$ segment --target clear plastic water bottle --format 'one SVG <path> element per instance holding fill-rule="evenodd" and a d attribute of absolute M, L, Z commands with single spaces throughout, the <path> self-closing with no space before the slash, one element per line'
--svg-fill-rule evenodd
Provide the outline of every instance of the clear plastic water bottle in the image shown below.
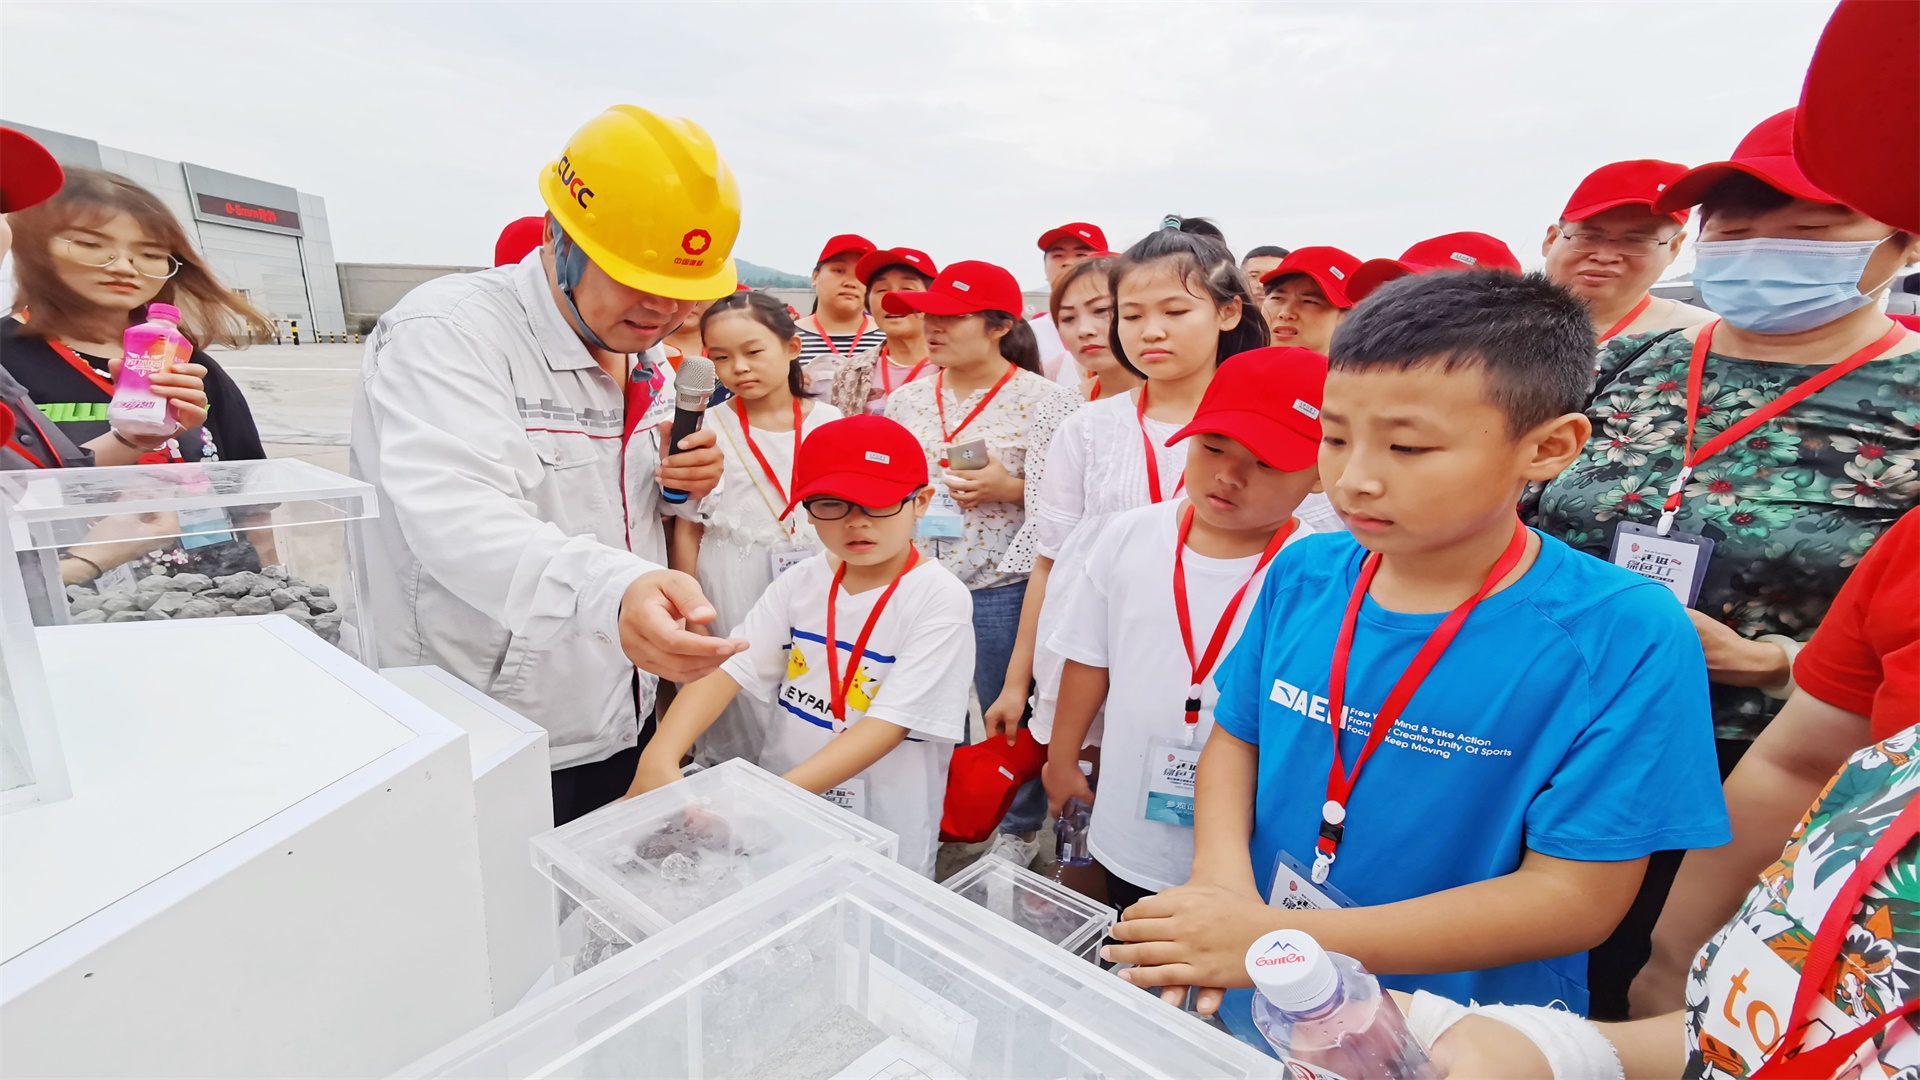
<path fill-rule="evenodd" d="M 1090 819 L 1090 805 L 1081 799 L 1076 798 L 1067 800 L 1055 824 L 1057 855 L 1057 862 L 1062 866 L 1080 867 L 1090 865 L 1093 860 L 1087 841 Z M 1093 765 L 1090 761 L 1082 760 L 1077 763 L 1084 777 L 1091 777 Z"/>
<path fill-rule="evenodd" d="M 1354 959 L 1325 951 L 1308 933 L 1283 929 L 1260 937 L 1246 953 L 1246 968 L 1256 987 L 1251 1009 L 1254 1024 L 1296 1076 L 1325 1080 L 1439 1080 L 1440 1074 L 1410 1033 L 1395 1002 L 1383 993 L 1377 980 Z"/>

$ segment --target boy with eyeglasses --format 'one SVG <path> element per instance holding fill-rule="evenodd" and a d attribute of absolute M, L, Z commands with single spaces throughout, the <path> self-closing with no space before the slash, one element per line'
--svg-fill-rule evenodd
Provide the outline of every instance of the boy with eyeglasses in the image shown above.
<path fill-rule="evenodd" d="M 757 764 L 898 834 L 901 864 L 932 875 L 951 750 L 964 735 L 975 658 L 971 595 L 957 577 L 913 547 L 915 527 L 932 500 L 925 457 L 915 437 L 894 420 L 865 414 L 824 424 L 805 439 L 795 463 L 794 492 L 787 511 L 803 505 L 827 550 L 779 576 L 732 634 L 751 643 L 714 673 L 682 689 L 640 759 L 630 796 L 679 780 L 681 763 L 697 739 L 741 691 L 779 705 Z"/>
<path fill-rule="evenodd" d="M 1712 320 L 1712 312 L 1679 301 L 1653 296 L 1649 291 L 1672 264 L 1684 242 L 1688 212 L 1657 213 L 1652 205 L 1665 188 L 1688 170 L 1684 165 L 1647 158 L 1606 164 L 1587 176 L 1574 191 L 1558 222 L 1548 228 L 1542 249 L 1547 277 L 1577 295 L 1588 307 L 1599 345 L 1617 337 L 1700 326 Z"/>

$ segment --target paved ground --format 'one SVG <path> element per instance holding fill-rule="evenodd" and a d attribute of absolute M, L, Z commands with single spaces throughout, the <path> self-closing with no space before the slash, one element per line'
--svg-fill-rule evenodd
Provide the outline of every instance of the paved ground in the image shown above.
<path fill-rule="evenodd" d="M 348 466 L 348 440 L 353 397 L 364 345 L 260 345 L 238 351 L 216 350 L 211 355 L 231 374 L 245 393 L 270 457 L 298 457 L 345 474 Z"/>

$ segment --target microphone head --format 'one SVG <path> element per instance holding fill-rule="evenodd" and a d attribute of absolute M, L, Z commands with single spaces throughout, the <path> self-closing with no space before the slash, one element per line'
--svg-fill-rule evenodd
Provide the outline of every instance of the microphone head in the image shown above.
<path fill-rule="evenodd" d="M 690 395 L 696 391 L 703 400 L 711 395 L 716 383 L 716 370 L 711 360 L 703 357 L 690 356 L 683 359 L 675 377 L 676 394 Z"/>

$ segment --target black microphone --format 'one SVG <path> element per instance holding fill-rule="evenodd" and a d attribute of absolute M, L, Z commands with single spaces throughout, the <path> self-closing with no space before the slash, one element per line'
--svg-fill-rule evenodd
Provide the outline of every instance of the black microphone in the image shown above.
<path fill-rule="evenodd" d="M 675 453 L 681 441 L 700 428 L 715 386 L 715 366 L 708 358 L 689 356 L 682 360 L 675 381 L 676 397 L 674 418 L 668 445 L 662 449 L 662 459 Z M 665 502 L 679 504 L 687 501 L 690 493 L 670 488 L 662 488 L 662 497 Z"/>

